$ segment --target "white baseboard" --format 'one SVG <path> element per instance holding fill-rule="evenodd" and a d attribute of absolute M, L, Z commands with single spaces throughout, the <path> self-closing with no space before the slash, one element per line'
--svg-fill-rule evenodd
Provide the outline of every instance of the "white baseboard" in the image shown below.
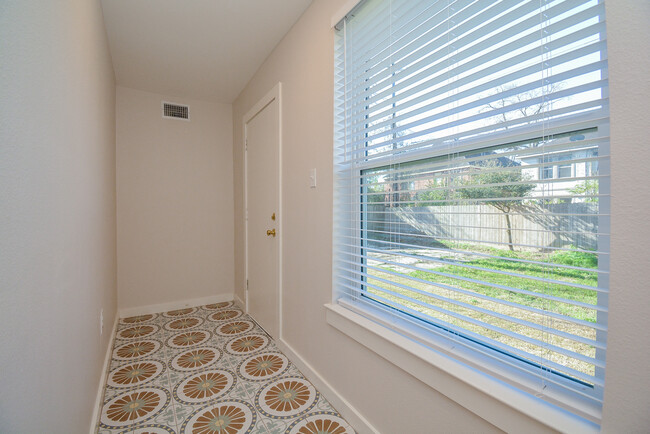
<path fill-rule="evenodd" d="M 97 427 L 99 423 L 99 418 L 105 392 L 105 386 L 113 348 L 118 322 L 119 317 L 116 313 L 104 360 L 99 381 L 95 403 L 90 426 L 90 434 L 93 434 L 97 432 Z"/>
<path fill-rule="evenodd" d="M 234 301 L 237 306 L 244 311 L 246 311 L 246 305 L 244 301 L 237 295 L 235 293 L 234 297 Z"/>
<path fill-rule="evenodd" d="M 325 397 L 332 405 L 352 426 L 359 434 L 379 434 L 379 430 L 372 426 L 363 416 L 359 411 L 355 408 L 344 398 L 307 362 L 284 340 L 281 339 L 275 342 L 281 350 L 296 366 L 305 376 Z"/>
<path fill-rule="evenodd" d="M 134 316 L 157 313 L 189 307 L 195 307 L 214 303 L 218 303 L 228 301 L 232 301 L 234 297 L 234 293 L 226 293 L 211 296 L 177 301 L 152 305 L 142 306 L 130 308 L 124 308 L 119 310 L 119 318 L 126 318 Z"/>

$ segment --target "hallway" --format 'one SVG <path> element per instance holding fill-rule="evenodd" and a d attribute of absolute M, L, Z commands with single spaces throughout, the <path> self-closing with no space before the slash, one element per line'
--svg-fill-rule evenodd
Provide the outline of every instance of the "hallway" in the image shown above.
<path fill-rule="evenodd" d="M 230 301 L 167 312 L 120 319 L 115 338 L 99 424 L 99 433 L 131 432 L 136 433 L 235 433 L 354 433 L 352 429 L 279 349 L 266 333 L 249 317 Z"/>

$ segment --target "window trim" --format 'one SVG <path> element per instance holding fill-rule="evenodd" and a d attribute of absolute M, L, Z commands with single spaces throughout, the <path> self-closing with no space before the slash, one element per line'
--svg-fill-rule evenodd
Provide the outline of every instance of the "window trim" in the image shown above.
<path fill-rule="evenodd" d="M 381 316 L 364 306 L 341 300 L 337 302 L 325 304 L 327 323 L 401 369 L 417 378 L 455 402 L 506 432 L 521 429 L 520 421 L 505 417 L 501 412 L 495 411 L 494 405 L 504 405 L 548 427 L 561 432 L 584 433 L 600 433 L 600 426 L 586 418 L 540 399 L 520 387 L 516 387 L 484 370 L 475 368 L 472 364 L 478 365 L 478 361 L 468 360 L 469 350 L 462 354 L 451 342 L 443 343 L 444 339 L 428 339 L 417 333 L 401 334 L 383 324 Z M 459 386 L 458 382 L 478 393 L 482 393 L 493 400 L 492 405 L 488 405 L 482 400 L 475 400 L 476 396 L 467 394 L 465 388 Z M 505 379 L 506 371 L 501 376 Z"/>
<path fill-rule="evenodd" d="M 503 415 L 495 416 L 472 402 L 476 396 L 453 398 L 459 394 L 450 387 L 431 384 L 432 370 L 438 373 L 443 371 L 470 386 L 554 429 L 573 432 L 598 432 L 602 413 L 602 406 L 589 406 L 587 411 L 580 404 L 580 392 L 564 394 L 560 399 L 537 398 L 536 391 L 525 386 L 531 378 L 525 378 L 521 381 L 508 380 L 506 372 L 499 373 L 486 367 L 479 351 L 467 357 L 465 353 L 471 353 L 471 349 L 465 348 L 462 355 L 449 339 L 437 342 L 440 335 L 432 333 L 426 336 L 415 336 L 409 330 L 398 327 L 399 320 L 387 312 L 376 312 L 361 300 L 356 304 L 352 302 L 358 297 L 347 295 L 359 292 L 356 287 L 363 287 L 365 278 L 361 276 L 359 282 L 342 284 L 348 276 L 357 276 L 359 268 L 363 271 L 364 262 L 352 264 L 350 270 L 336 270 L 337 252 L 359 256 L 366 247 L 361 236 L 354 237 L 361 240 L 361 244 L 339 247 L 336 232 L 334 238 L 334 258 L 332 304 L 326 304 L 328 323 L 388 360 L 485 419 L 508 431 L 522 427 L 503 420 Z M 429 147 L 421 149 L 411 149 L 404 155 L 380 156 L 369 162 L 357 155 L 347 169 L 351 173 L 358 171 L 360 179 L 363 171 L 385 165 L 386 161 L 399 164 L 437 156 L 441 149 Z M 570 124 L 570 130 L 589 129 L 606 125 L 604 131 L 609 131 L 609 115 L 584 116 L 580 113 L 569 115 L 556 125 L 553 118 L 544 128 L 545 135 L 564 132 Z M 485 141 L 493 146 L 503 137 L 508 142 L 530 139 L 531 133 L 536 135 L 538 128 L 536 124 L 531 128 L 523 127 L 514 133 L 493 132 L 488 137 L 480 135 L 465 142 L 455 149 L 457 153 L 475 149 L 478 143 Z M 353 226 L 342 228 L 345 237 L 365 230 L 366 220 L 362 217 L 353 221 Z M 338 187 L 339 194 L 354 196 L 359 193 L 359 186 L 351 182 Z M 360 211 L 361 217 L 367 212 L 362 202 L 344 204 L 347 213 L 353 214 Z M 548 163 L 554 175 L 550 179 L 559 179 L 559 162 Z M 335 146 L 343 134 L 335 128 Z M 479 386 L 468 379 L 477 376 L 482 378 Z M 596 367 L 596 378 L 603 379 L 602 369 Z M 429 367 L 424 370 L 417 368 L 417 373 L 411 372 L 424 362 Z M 337 175 L 337 158 L 342 158 L 335 153 L 335 179 Z M 336 202 L 333 227 L 337 227 Z M 403 354 L 397 354 L 394 348 L 401 348 Z M 609 271 L 609 259 L 603 269 Z M 573 405 L 573 397 L 577 397 L 578 405 Z M 413 351 L 412 344 L 417 345 L 418 351 Z M 335 123 L 340 116 L 335 111 Z M 599 295 L 598 306 L 604 300 Z M 382 340 L 383 344 L 376 344 L 377 338 Z M 569 166 L 573 175 L 576 168 Z"/>
<path fill-rule="evenodd" d="M 442 371 L 500 402 L 556 430 L 563 432 L 599 432 L 603 406 L 590 405 L 579 397 L 580 391 L 561 390 L 560 386 L 551 386 L 544 391 L 544 399 L 536 396 L 537 391 L 534 387 L 534 378 L 518 368 L 504 369 L 500 362 L 482 354 L 477 349 L 500 352 L 483 343 L 463 347 L 431 330 L 445 328 L 434 325 L 429 325 L 423 320 L 411 318 L 408 322 L 395 321 L 396 316 L 410 317 L 409 314 L 390 307 L 392 313 L 371 307 L 366 303 L 354 302 L 354 298 L 346 288 L 337 285 L 337 270 L 333 266 L 333 303 L 324 305 L 328 310 L 328 323 L 394 364 L 500 428 L 509 430 L 500 426 L 502 417 L 494 417 L 494 421 L 483 415 L 481 406 L 473 405 L 472 398 L 464 397 L 454 398 L 456 392 L 439 390 L 437 384 L 431 384 L 425 380 L 435 372 Z M 609 129 L 609 120 L 592 120 L 577 124 L 579 129 L 568 131 L 562 126 L 549 129 L 548 135 L 561 136 L 570 135 L 578 131 L 601 131 L 606 136 Z M 408 163 L 444 156 L 443 151 L 427 151 L 409 156 Z M 364 171 L 376 169 L 387 165 L 384 161 L 356 165 L 352 170 L 361 178 Z M 367 212 L 364 201 L 357 195 L 358 201 L 349 204 L 351 210 L 359 210 L 361 215 Z M 479 142 L 466 145 L 461 152 L 471 152 L 498 146 L 482 147 Z M 335 314 L 364 329 L 357 330 L 349 325 L 341 326 L 341 319 L 333 319 Z M 517 142 L 528 142 L 538 138 L 527 131 L 528 136 L 519 135 Z M 365 218 L 360 217 L 357 238 L 365 239 L 359 235 L 366 230 Z M 416 340 L 422 350 L 416 354 L 405 348 Z M 409 366 L 423 363 L 428 365 L 428 369 L 411 372 Z M 369 332 L 387 341 L 381 344 L 371 344 L 374 338 L 369 338 Z M 363 254 L 365 244 L 347 249 Z M 398 357 L 390 347 L 398 347 L 407 352 Z M 468 369 L 480 378 L 482 384 L 478 387 L 473 376 L 466 373 Z M 410 324 L 419 323 L 420 333 L 414 333 Z M 359 186 L 350 183 L 349 190 L 359 192 Z M 363 287 L 366 281 L 362 278 L 358 283 L 359 288 Z M 512 354 L 503 360 L 517 359 Z M 378 307 L 383 304 L 370 298 Z M 454 332 L 447 331 L 450 337 L 454 337 Z M 363 268 L 364 262 L 356 266 Z M 557 167 L 555 161 L 550 163 Z M 603 386 L 595 386 L 601 390 Z"/>
<path fill-rule="evenodd" d="M 357 285 L 361 291 L 351 298 L 363 298 L 365 302 L 386 308 L 376 313 L 377 317 L 385 316 L 387 325 L 399 332 L 404 332 L 390 319 L 394 314 L 413 318 L 422 325 L 422 329 L 444 330 L 451 336 L 457 336 L 472 342 L 471 346 L 480 352 L 502 353 L 504 363 L 527 365 L 550 372 L 558 383 L 572 384 L 574 391 L 568 391 L 550 393 L 551 401 L 554 395 L 559 403 L 563 403 L 566 410 L 579 412 L 582 407 L 595 420 L 600 420 L 603 414 L 600 407 L 597 411 L 594 406 L 580 404 L 580 398 L 576 401 L 571 398 L 587 390 L 602 390 L 602 385 L 589 385 L 580 379 L 574 378 L 553 369 L 549 369 L 504 350 L 500 350 L 469 336 L 463 329 L 455 330 L 449 329 L 432 321 L 421 318 L 372 298 L 366 287 L 366 277 L 361 276 Z M 358 266 L 361 272 L 365 272 L 366 260 L 363 256 L 366 245 L 363 241 L 369 239 L 364 233 L 367 229 L 367 223 L 364 217 L 371 202 L 363 201 L 366 187 L 361 187 L 364 194 L 357 195 L 357 202 L 350 204 L 350 209 L 360 209 L 359 221 L 361 225 L 356 229 L 361 244 L 357 247 L 361 257 Z M 553 169 L 552 180 L 561 180 L 558 169 L 566 160 L 573 175 L 575 165 L 567 152 L 561 152 L 549 157 L 549 162 L 540 157 L 539 170 L 546 166 Z M 561 127 L 554 131 L 553 138 L 567 137 L 577 134 L 597 133 L 608 128 L 608 122 L 592 121 L 589 126 L 578 130 L 566 130 Z M 527 138 L 498 145 L 467 147 L 457 154 L 472 154 L 493 149 L 498 149 L 522 143 L 534 142 L 543 138 L 532 135 Z M 355 165 L 354 169 L 355 175 L 363 184 L 364 172 L 378 170 L 388 167 L 389 163 L 382 161 Z M 508 381 L 534 395 L 536 392 L 527 386 L 531 381 L 530 375 L 520 373 L 534 369 L 524 369 L 520 371 L 514 370 L 508 377 L 517 377 L 517 381 Z M 429 151 L 415 157 L 411 157 L 402 164 L 417 165 L 424 161 L 446 157 L 444 152 L 433 152 Z M 491 362 L 489 358 L 475 357 L 470 352 L 470 356 L 460 358 L 480 360 L 480 363 L 476 363 L 477 368 L 499 375 L 499 369 L 492 369 L 491 366 L 499 363 Z M 339 293 L 339 299 L 345 299 L 346 290 Z M 352 310 L 367 311 L 363 306 Z M 389 190 L 390 195 L 395 194 Z M 375 315 L 370 311 L 370 316 Z M 603 380 L 602 376 L 598 379 Z"/>

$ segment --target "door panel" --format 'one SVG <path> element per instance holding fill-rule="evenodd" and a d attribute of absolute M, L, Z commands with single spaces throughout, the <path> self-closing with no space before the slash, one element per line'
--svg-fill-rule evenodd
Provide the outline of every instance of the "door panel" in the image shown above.
<path fill-rule="evenodd" d="M 259 112 L 246 124 L 247 192 L 247 245 L 248 311 L 259 324 L 274 338 L 279 338 L 279 235 L 278 229 L 279 215 L 279 105 L 276 98 Z M 267 235 L 267 230 L 276 230 L 276 237 Z M 276 219 L 271 219 L 275 213 Z"/>

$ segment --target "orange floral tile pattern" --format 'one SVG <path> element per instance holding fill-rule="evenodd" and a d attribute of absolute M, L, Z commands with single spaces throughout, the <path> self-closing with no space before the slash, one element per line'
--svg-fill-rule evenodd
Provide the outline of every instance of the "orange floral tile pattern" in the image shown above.
<path fill-rule="evenodd" d="M 179 319 L 171 321 L 164 325 L 166 329 L 172 331 L 177 331 L 191 329 L 199 326 L 202 322 L 201 318 L 191 317 L 186 317 Z"/>
<path fill-rule="evenodd" d="M 226 344 L 226 349 L 230 354 L 237 355 L 247 355 L 264 349 L 269 343 L 269 338 L 260 334 L 253 334 L 234 339 L 230 341 Z"/>
<path fill-rule="evenodd" d="M 110 373 L 108 379 L 108 385 L 112 387 L 121 388 L 143 384 L 153 379 L 164 371 L 164 365 L 158 361 L 149 360 L 149 361 L 138 362 L 123 366 Z"/>
<path fill-rule="evenodd" d="M 98 422 L 97 434 L 119 433 L 156 434 L 185 433 L 220 434 L 254 433 L 331 434 L 353 434 L 353 430 L 277 347 L 273 341 L 254 320 L 230 301 L 124 318 L 119 321 L 106 380 L 105 395 Z"/>
<path fill-rule="evenodd" d="M 159 327 L 154 325 L 138 325 L 121 330 L 117 333 L 116 337 L 119 339 L 127 340 L 142 339 L 146 337 L 150 336 L 154 334 L 158 331 Z"/>
<path fill-rule="evenodd" d="M 256 408 L 263 414 L 271 418 L 287 419 L 307 412 L 313 408 L 317 403 L 319 398 L 319 394 L 313 386 L 305 379 L 301 377 L 286 377 L 270 382 L 258 391 L 256 398 Z"/>
<path fill-rule="evenodd" d="M 193 374 L 182 381 L 174 388 L 174 397 L 177 401 L 190 404 L 194 404 L 203 403 L 210 400 L 214 400 L 224 395 L 234 386 L 236 379 L 234 374 L 224 369 L 218 369 Z"/>
<path fill-rule="evenodd" d="M 186 351 L 179 354 L 172 359 L 169 366 L 173 369 L 180 371 L 190 371 L 206 367 L 217 361 L 221 356 L 221 352 L 215 348 L 199 348 Z"/>
<path fill-rule="evenodd" d="M 127 392 L 110 399 L 104 406 L 100 421 L 100 427 L 112 429 L 117 429 L 149 420 L 166 407 L 167 407 L 170 401 L 169 392 L 160 388 L 149 387 Z"/>
<path fill-rule="evenodd" d="M 234 336 L 243 334 L 252 330 L 256 326 L 250 321 L 232 321 L 217 327 L 215 331 L 218 335 L 225 336 Z"/>
<path fill-rule="evenodd" d="M 199 310 L 196 308 L 184 308 L 186 309 L 181 309 L 169 311 L 162 314 L 164 317 L 171 318 L 183 316 L 197 312 Z"/>
<path fill-rule="evenodd" d="M 217 310 L 225 308 L 231 307 L 235 304 L 232 302 L 223 302 L 219 303 L 209 304 L 203 307 L 204 309 L 209 310 Z"/>
<path fill-rule="evenodd" d="M 263 353 L 265 354 L 256 355 L 244 360 L 239 367 L 239 375 L 251 381 L 262 381 L 267 380 L 282 373 L 288 368 L 290 363 L 286 357 L 280 353 Z"/>
<path fill-rule="evenodd" d="M 289 434 L 352 434 L 353 432 L 349 425 L 336 413 L 321 411 L 310 415 L 307 417 L 298 419 L 285 431 Z"/>
<path fill-rule="evenodd" d="M 147 322 L 156 317 L 152 314 L 148 314 L 146 315 L 142 315 L 123 319 L 122 322 L 125 324 L 135 324 L 140 323 Z"/>
<path fill-rule="evenodd" d="M 146 340 L 123 344 L 114 349 L 113 356 L 114 360 L 122 361 L 123 360 L 133 360 L 148 356 L 151 356 L 157 352 L 162 346 L 161 342 L 154 340 Z"/>
<path fill-rule="evenodd" d="M 231 320 L 240 317 L 242 314 L 242 312 L 234 309 L 225 310 L 219 311 L 208 316 L 208 319 L 212 321 L 218 321 L 216 322 Z"/>
<path fill-rule="evenodd" d="M 250 433 L 256 418 L 255 410 L 251 405 L 242 401 L 234 400 L 220 403 L 210 407 L 202 409 L 195 413 L 188 421 L 189 426 L 183 426 L 183 432 L 190 432 L 198 434 L 227 434 Z"/>
<path fill-rule="evenodd" d="M 174 348 L 181 348 L 190 347 L 198 345 L 205 343 L 209 340 L 210 336 L 209 332 L 202 330 L 197 331 L 193 331 L 184 333 L 180 333 L 172 336 L 168 341 L 168 345 Z"/>

